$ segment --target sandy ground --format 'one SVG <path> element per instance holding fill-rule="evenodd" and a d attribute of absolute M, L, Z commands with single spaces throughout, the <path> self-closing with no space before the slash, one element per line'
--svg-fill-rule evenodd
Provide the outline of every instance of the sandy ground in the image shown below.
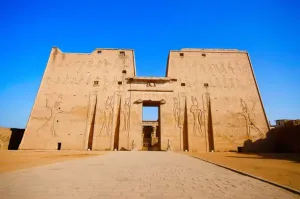
<path fill-rule="evenodd" d="M 226 166 L 235 169 L 254 175 L 273 182 L 287 186 L 300 191 L 300 154 L 252 154 L 230 153 L 188 153 L 189 155 L 203 159 Z"/>
<path fill-rule="evenodd" d="M 0 173 L 7 172 L 29 168 L 53 163 L 60 162 L 68 160 L 83 158 L 88 157 L 104 154 L 106 152 L 88 151 L 33 151 L 24 151 L 20 150 L 16 151 L 8 150 L 2 150 L 4 151 L 0 151 Z"/>

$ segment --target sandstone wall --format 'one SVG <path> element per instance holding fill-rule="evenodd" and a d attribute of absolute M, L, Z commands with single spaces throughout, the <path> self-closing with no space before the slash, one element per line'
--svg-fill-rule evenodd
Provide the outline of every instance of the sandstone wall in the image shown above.
<path fill-rule="evenodd" d="M 200 50 L 184 50 L 182 51 L 172 51 L 169 56 L 169 65 L 167 71 L 167 77 L 177 78 L 179 82 L 186 85 L 179 88 L 177 93 L 186 96 L 188 124 L 188 133 L 190 149 L 195 150 L 207 151 L 209 148 L 209 136 L 213 136 L 214 151 L 220 151 L 236 149 L 237 146 L 242 146 L 244 141 L 248 139 L 256 140 L 264 137 L 269 128 L 256 84 L 248 54 L 245 52 L 238 51 Z"/>
<path fill-rule="evenodd" d="M 142 149 L 143 142 L 142 137 L 143 128 L 142 123 L 142 107 L 146 104 L 151 104 L 159 107 L 160 145 L 162 150 L 166 150 L 170 144 L 172 150 L 209 151 L 213 150 L 220 151 L 236 150 L 236 146 L 242 146 L 244 141 L 249 139 L 254 141 L 264 137 L 269 128 L 255 80 L 249 58 L 246 52 L 227 50 L 191 50 L 171 51 L 169 55 L 166 77 L 136 77 L 134 55 L 132 50 L 104 49 L 97 49 L 89 54 L 63 53 L 57 48 L 53 48 L 27 126 L 24 138 L 21 144 L 21 149 L 56 149 L 61 142 L 61 149 L 94 150 L 131 150 L 133 146 L 138 150 Z"/>
<path fill-rule="evenodd" d="M 125 82 L 126 76 L 135 76 L 134 56 L 132 50 L 97 49 L 89 54 L 63 53 L 57 48 L 53 48 L 32 110 L 26 130 L 24 138 L 21 144 L 21 149 L 57 149 L 58 143 L 62 143 L 62 149 L 75 149 L 80 150 L 87 149 L 88 145 L 90 132 L 94 133 L 93 138 L 93 149 L 98 150 L 104 150 L 112 148 L 114 128 L 121 96 L 122 96 L 121 104 L 127 98 L 126 91 L 128 86 Z M 91 127 L 93 120 L 95 121 Z"/>

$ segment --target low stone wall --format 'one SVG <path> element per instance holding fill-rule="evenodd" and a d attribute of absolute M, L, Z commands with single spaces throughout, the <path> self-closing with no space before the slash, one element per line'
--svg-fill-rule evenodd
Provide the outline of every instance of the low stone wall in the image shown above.
<path fill-rule="evenodd" d="M 17 150 L 20 144 L 24 133 L 24 129 L 10 128 L 6 128 L 0 127 L 0 150 Z"/>

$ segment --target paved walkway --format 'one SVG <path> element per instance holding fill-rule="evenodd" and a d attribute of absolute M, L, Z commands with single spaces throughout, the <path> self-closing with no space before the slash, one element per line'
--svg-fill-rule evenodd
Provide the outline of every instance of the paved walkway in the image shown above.
<path fill-rule="evenodd" d="M 198 199 L 207 198 L 217 199 L 221 198 L 258 199 L 272 199 L 276 198 L 281 199 L 300 198 L 298 196 L 276 187 L 268 184 L 233 172 L 188 156 L 171 152 L 111 152 L 105 155 L 63 162 L 0 175 L 0 198 L 11 199 L 9 198 L 22 199 L 45 199 L 51 198 L 58 199 L 63 198 L 80 199 L 91 198 L 89 199 L 116 198 L 151 198 L 155 199 L 166 198 L 194 198 Z"/>

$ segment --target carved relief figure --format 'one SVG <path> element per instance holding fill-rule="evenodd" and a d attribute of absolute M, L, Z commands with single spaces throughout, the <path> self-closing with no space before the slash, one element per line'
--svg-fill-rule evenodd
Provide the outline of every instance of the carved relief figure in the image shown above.
<path fill-rule="evenodd" d="M 212 64 L 212 66 L 216 72 L 220 73 L 221 75 L 222 73 L 222 72 L 219 67 L 218 64 Z"/>
<path fill-rule="evenodd" d="M 106 92 L 108 87 L 108 80 L 106 76 L 103 76 L 103 91 Z"/>
<path fill-rule="evenodd" d="M 229 79 L 229 84 L 231 88 L 236 89 L 233 79 L 234 78 L 229 78 L 228 81 Z"/>
<path fill-rule="evenodd" d="M 212 64 L 208 64 L 207 67 L 208 65 L 208 70 L 212 73 L 214 73 L 215 72 L 213 68 Z"/>
<path fill-rule="evenodd" d="M 229 61 L 227 65 L 228 70 L 232 72 L 234 74 L 235 74 L 234 69 L 231 62 Z M 225 68 L 225 65 L 223 62 L 224 66 Z"/>
<path fill-rule="evenodd" d="M 65 113 L 60 109 L 60 105 L 62 101 L 62 94 L 59 94 L 53 106 L 50 106 L 49 104 L 49 100 L 47 97 L 46 102 L 46 109 L 47 109 L 49 113 L 49 117 L 46 117 L 46 121 L 38 128 L 37 132 L 37 136 L 39 136 L 39 134 L 46 132 L 50 132 L 50 135 L 53 136 L 57 136 L 55 132 L 55 125 L 56 121 L 55 119 L 57 115 L 57 114 L 61 113 Z M 41 118 L 34 117 L 32 118 L 39 119 Z"/>
<path fill-rule="evenodd" d="M 180 119 L 181 111 L 179 102 L 177 98 L 175 97 L 173 97 L 174 102 L 173 107 L 173 115 L 175 120 L 178 127 L 180 127 Z"/>
<path fill-rule="evenodd" d="M 126 73 L 122 73 L 122 86 L 124 87 L 126 83 L 127 70 Z M 117 84 L 117 81 L 116 82 Z"/>
<path fill-rule="evenodd" d="M 69 77 L 70 79 L 69 75 L 67 75 L 63 83 L 64 85 L 68 85 L 69 83 Z"/>
<path fill-rule="evenodd" d="M 225 89 L 226 87 L 229 91 L 230 89 L 227 84 L 226 78 L 224 76 L 223 78 L 223 85 Z"/>
<path fill-rule="evenodd" d="M 240 99 L 240 104 L 243 112 L 237 113 L 243 116 L 246 122 L 246 126 L 247 132 L 246 130 L 246 135 L 250 140 L 251 136 L 251 129 L 255 129 L 263 139 L 264 135 L 260 130 L 254 123 L 252 119 L 251 120 L 250 112 L 254 111 L 256 103 L 254 102 L 251 110 L 249 110 L 247 105 L 245 101 L 242 99 Z"/>
<path fill-rule="evenodd" d="M 193 134 L 196 136 L 201 136 L 199 135 L 203 136 L 202 127 L 201 129 L 202 123 L 202 112 L 200 108 L 199 107 L 198 102 L 196 97 L 191 97 L 192 103 L 192 107 L 191 105 L 190 111 L 193 115 Z"/>
<path fill-rule="evenodd" d="M 136 145 L 134 139 L 132 142 L 132 150 L 133 152 L 136 148 Z"/>
<path fill-rule="evenodd" d="M 192 87 L 192 83 L 188 80 L 186 82 L 186 87 Z"/>
<path fill-rule="evenodd" d="M 105 109 L 99 111 L 101 115 L 101 127 L 100 131 L 97 136 L 103 137 L 108 136 L 110 135 L 111 125 L 112 127 L 113 111 L 113 96 L 109 96 L 106 101 L 105 104 Z"/>
<path fill-rule="evenodd" d="M 220 65 L 220 69 L 221 73 L 223 73 L 227 74 L 227 70 L 226 70 L 224 62 L 221 62 Z M 233 70 L 232 72 L 234 73 Z"/>
<path fill-rule="evenodd" d="M 55 81 L 55 83 L 56 85 L 61 83 L 60 77 L 58 77 Z"/>
<path fill-rule="evenodd" d="M 171 143 L 169 139 L 168 138 L 167 147 L 167 151 L 171 151 Z"/>
<path fill-rule="evenodd" d="M 128 61 L 129 63 L 129 58 L 126 54 L 125 56 L 120 56 L 121 60 L 122 58 L 123 69 L 126 69 L 129 65 Z"/>
<path fill-rule="evenodd" d="M 106 68 L 110 65 L 112 64 L 106 59 L 104 59 L 104 65 Z"/>
<path fill-rule="evenodd" d="M 235 78 L 236 86 L 238 88 L 244 89 L 243 85 L 239 79 L 237 78 Z"/>
<path fill-rule="evenodd" d="M 243 72 L 245 73 L 249 73 L 250 71 L 250 67 L 247 63 L 247 65 L 244 65 L 243 68 Z"/>
<path fill-rule="evenodd" d="M 87 85 L 90 83 L 92 77 L 91 74 L 89 74 L 85 82 Z"/>
<path fill-rule="evenodd" d="M 117 84 L 118 80 L 117 80 L 117 76 L 114 77 L 113 80 L 112 79 L 111 86 L 113 86 Z M 122 78 L 123 79 L 123 78 Z M 123 80 L 122 81 L 123 81 Z"/>
<path fill-rule="evenodd" d="M 124 119 L 123 130 L 128 130 L 129 128 L 129 123 L 130 107 L 130 98 L 128 97 L 125 102 L 124 106 L 124 110 L 122 111 L 123 119 Z"/>
<path fill-rule="evenodd" d="M 76 84 L 80 85 L 84 84 L 84 81 L 87 84 L 89 84 L 91 77 L 91 75 L 90 75 L 85 78 L 84 75 L 78 76 L 80 75 L 75 76 L 71 76 L 67 75 L 63 77 L 52 78 L 48 77 L 46 80 L 47 85 L 50 86 L 53 84 L 56 85 L 72 85 Z M 78 72 L 77 73 L 78 75 Z"/>
<path fill-rule="evenodd" d="M 239 71 L 241 74 L 242 70 L 240 66 L 239 62 L 235 62 L 235 69 Z"/>
<path fill-rule="evenodd" d="M 216 86 L 219 88 L 222 86 L 220 82 L 219 78 L 215 77 Z"/>
<path fill-rule="evenodd" d="M 84 81 L 84 76 L 82 74 L 80 78 L 76 83 L 76 84 L 81 85 L 82 85 L 82 84 Z"/>
<path fill-rule="evenodd" d="M 207 73 L 206 70 L 205 65 L 201 64 L 200 66 L 201 70 L 205 73 Z"/>

